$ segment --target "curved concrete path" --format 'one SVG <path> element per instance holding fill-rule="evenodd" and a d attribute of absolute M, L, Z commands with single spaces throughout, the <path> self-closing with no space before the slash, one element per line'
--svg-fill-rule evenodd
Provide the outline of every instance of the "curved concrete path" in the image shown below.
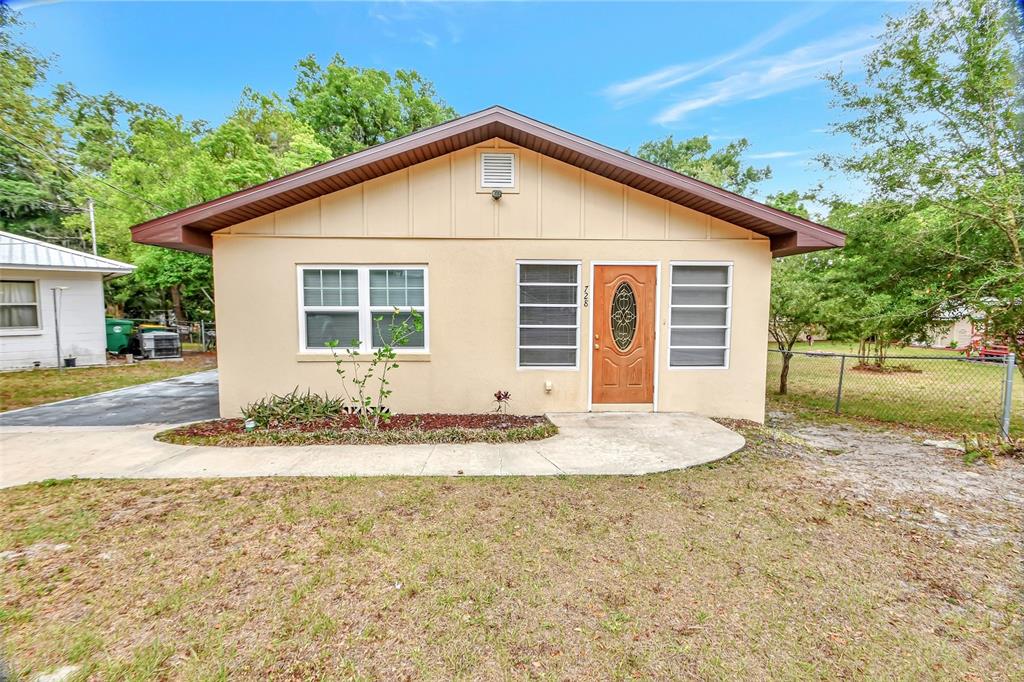
<path fill-rule="evenodd" d="M 548 415 L 560 427 L 560 434 L 547 440 L 513 444 L 475 444 L 224 448 L 174 445 L 154 441 L 152 436 L 167 425 L 70 427 L 4 426 L 0 430 L 0 488 L 52 478 L 162 478 L 274 476 L 485 475 L 536 475 L 587 474 L 638 475 L 689 467 L 726 457 L 745 445 L 742 436 L 704 417 L 686 413 L 575 413 Z"/>

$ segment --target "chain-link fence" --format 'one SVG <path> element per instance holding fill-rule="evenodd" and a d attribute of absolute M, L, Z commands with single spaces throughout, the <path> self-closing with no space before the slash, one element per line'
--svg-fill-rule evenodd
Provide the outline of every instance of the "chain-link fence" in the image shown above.
<path fill-rule="evenodd" d="M 1024 434 L 1024 381 L 1015 367 L 1012 356 L 980 359 L 960 356 L 906 355 L 887 356 L 880 365 L 877 358 L 826 352 L 791 352 L 784 392 L 781 387 L 785 352 L 771 349 L 768 354 L 768 398 L 794 405 L 829 410 L 837 413 L 905 424 L 937 427 L 952 431 Z"/>

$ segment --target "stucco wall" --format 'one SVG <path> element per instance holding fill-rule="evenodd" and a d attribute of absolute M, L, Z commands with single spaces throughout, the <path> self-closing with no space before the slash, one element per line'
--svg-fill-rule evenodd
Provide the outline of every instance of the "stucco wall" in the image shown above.
<path fill-rule="evenodd" d="M 61 316 L 61 340 L 63 356 L 76 355 L 78 365 L 106 364 L 106 349 L 103 290 L 100 273 L 35 270 L 24 270 L 4 268 L 0 274 L 3 279 L 18 280 L 36 280 L 41 304 L 40 329 L 27 331 L 20 330 L 0 331 L 0 369 L 30 368 L 38 361 L 42 367 L 56 367 L 57 361 L 52 287 L 69 287 L 62 293 Z"/>
<path fill-rule="evenodd" d="M 506 192 L 499 202 L 477 188 L 477 148 L 462 151 L 214 233 L 214 252 L 221 410 L 226 417 L 236 415 L 240 407 L 271 392 L 286 392 L 296 387 L 341 393 L 330 356 L 299 353 L 297 264 L 425 264 L 429 271 L 429 355 L 408 355 L 394 375 L 392 409 L 404 411 L 486 412 L 496 389 L 511 391 L 516 412 L 579 411 L 588 409 L 590 364 L 590 308 L 582 309 L 579 370 L 517 370 L 515 354 L 515 261 L 530 259 L 581 260 L 582 286 L 590 287 L 592 261 L 651 261 L 661 263 L 656 403 L 660 411 L 693 411 L 709 415 L 763 420 L 771 256 L 767 238 L 520 148 L 518 192 Z M 730 363 L 728 369 L 669 369 L 667 351 L 671 260 L 728 261 L 734 264 Z M 515 148 L 496 140 L 486 147 Z"/>
<path fill-rule="evenodd" d="M 719 241 L 483 240 L 419 240 L 270 238 L 217 235 L 214 247 L 222 414 L 236 415 L 240 406 L 271 392 L 284 392 L 296 387 L 340 393 L 330 356 L 299 353 L 297 263 L 382 263 L 427 265 L 430 281 L 428 304 L 430 355 L 408 357 L 394 375 L 393 409 L 404 411 L 487 411 L 494 390 L 511 390 L 517 412 L 586 411 L 588 402 L 590 308 L 583 309 L 580 370 L 517 370 L 515 359 L 515 260 L 520 259 L 582 259 L 583 286 L 590 286 L 590 261 L 659 261 L 662 265 L 659 339 L 658 409 L 762 420 L 763 415 L 770 257 L 765 241 Z M 670 260 L 727 260 L 734 263 L 731 357 L 729 369 L 669 369 L 667 365 L 668 303 L 670 299 L 668 269 Z M 554 391 L 545 394 L 544 382 L 552 381 Z"/>

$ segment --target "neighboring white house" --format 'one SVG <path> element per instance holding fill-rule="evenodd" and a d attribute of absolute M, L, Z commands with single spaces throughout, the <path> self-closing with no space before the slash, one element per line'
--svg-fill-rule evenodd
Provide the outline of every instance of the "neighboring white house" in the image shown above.
<path fill-rule="evenodd" d="M 928 340 L 928 345 L 934 348 L 947 348 L 951 347 L 962 348 L 970 346 L 974 339 L 981 334 L 980 320 L 976 319 L 970 315 L 968 315 L 951 322 L 949 326 L 932 334 Z"/>
<path fill-rule="evenodd" d="M 103 283 L 106 279 L 132 273 L 134 266 L 6 232 L 0 232 L 0 369 L 58 366 L 58 358 L 75 357 L 77 366 L 106 364 L 105 313 Z M 56 331 L 58 318 L 60 337 L 59 356 Z"/>

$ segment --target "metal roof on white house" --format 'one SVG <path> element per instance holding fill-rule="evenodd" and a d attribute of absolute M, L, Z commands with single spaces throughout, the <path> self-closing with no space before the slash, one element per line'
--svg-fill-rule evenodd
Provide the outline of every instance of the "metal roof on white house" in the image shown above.
<path fill-rule="evenodd" d="M 0 268 L 38 269 L 68 271 L 88 271 L 116 275 L 128 274 L 134 270 L 136 266 L 51 244 L 19 235 L 0 231 Z"/>

